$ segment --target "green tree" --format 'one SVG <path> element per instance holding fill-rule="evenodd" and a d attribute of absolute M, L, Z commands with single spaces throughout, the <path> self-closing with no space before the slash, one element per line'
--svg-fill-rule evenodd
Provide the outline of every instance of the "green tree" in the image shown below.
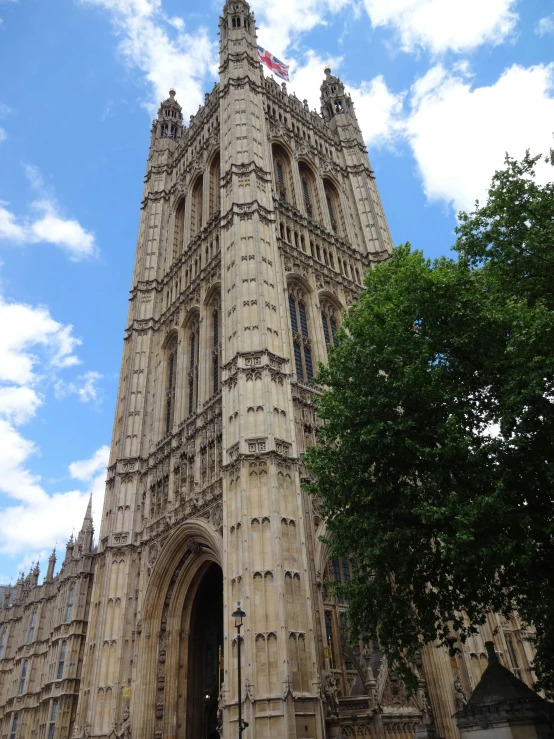
<path fill-rule="evenodd" d="M 317 381 L 326 388 L 317 404 L 321 420 L 317 446 L 309 449 L 304 460 L 314 479 L 307 488 L 321 499 L 333 556 L 350 558 L 354 565 L 353 580 L 340 588 L 348 600 L 351 633 L 380 639 L 396 669 L 410 687 L 415 679 L 409 668 L 419 647 L 436 640 L 455 651 L 458 636 L 463 643 L 490 610 L 508 615 L 514 610 L 535 627 L 537 655 L 534 665 L 541 686 L 554 695 L 554 185 L 539 186 L 534 175 L 538 158 L 528 154 L 521 163 L 507 157 L 505 168 L 494 175 L 486 204 L 470 214 L 460 213 L 455 249 L 458 258 L 430 261 L 408 244 L 395 249 L 391 259 L 368 272 L 359 301 L 345 320 L 327 366 L 320 366 Z"/>

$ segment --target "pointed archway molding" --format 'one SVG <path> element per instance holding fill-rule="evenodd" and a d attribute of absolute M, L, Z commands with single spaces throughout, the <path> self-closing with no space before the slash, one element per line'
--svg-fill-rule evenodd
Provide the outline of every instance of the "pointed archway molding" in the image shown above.
<path fill-rule="evenodd" d="M 161 739 L 176 739 L 185 735 L 184 714 L 187 693 L 186 674 L 188 655 L 187 641 L 190 629 L 192 610 L 197 590 L 207 570 L 214 564 L 222 567 L 223 539 L 206 521 L 189 519 L 170 535 L 155 564 L 147 585 L 143 602 L 142 627 L 136 638 L 134 681 L 131 704 L 133 731 L 137 736 Z"/>

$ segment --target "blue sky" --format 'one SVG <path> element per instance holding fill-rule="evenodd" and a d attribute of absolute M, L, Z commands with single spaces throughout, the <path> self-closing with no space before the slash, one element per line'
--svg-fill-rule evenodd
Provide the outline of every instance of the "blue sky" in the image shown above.
<path fill-rule="evenodd" d="M 98 525 L 111 432 L 151 118 L 172 85 L 188 119 L 212 87 L 217 73 L 217 26 L 221 3 L 180 0 L 0 0 L 0 582 L 8 581 L 39 556 L 43 560 L 56 541 L 62 550 L 74 526 L 78 530 L 91 489 Z M 554 0 L 261 0 L 252 4 L 259 25 L 259 43 L 292 66 L 289 88 L 316 108 L 325 64 L 344 79 L 352 93 L 395 243 L 409 240 L 431 257 L 447 253 L 453 243 L 456 212 L 484 196 L 494 169 L 501 166 L 505 150 L 520 157 L 526 148 L 545 153 L 554 143 Z M 552 175 L 545 165 L 539 176 L 544 181 Z"/>

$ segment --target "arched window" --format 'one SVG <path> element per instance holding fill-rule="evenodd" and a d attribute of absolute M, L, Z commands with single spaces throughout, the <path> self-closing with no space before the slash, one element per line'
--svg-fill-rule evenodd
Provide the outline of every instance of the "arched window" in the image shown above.
<path fill-rule="evenodd" d="M 58 709 L 58 700 L 56 699 L 52 701 L 52 702 L 48 732 L 47 739 L 54 739 L 55 729 L 55 725 L 57 717 Z"/>
<path fill-rule="evenodd" d="M 196 410 L 198 399 L 198 372 L 199 350 L 199 323 L 197 317 L 190 322 L 188 330 L 188 346 L 189 350 L 188 361 L 188 412 L 190 416 Z"/>
<path fill-rule="evenodd" d="M 202 216 L 203 206 L 203 178 L 201 175 L 196 181 L 192 192 L 191 209 L 191 238 L 197 235 L 201 229 L 203 224 Z"/>
<path fill-rule="evenodd" d="M 328 300 L 323 299 L 320 304 L 321 306 L 321 312 L 323 331 L 326 345 L 328 349 L 333 346 L 337 346 L 337 339 L 336 334 L 338 326 L 338 312 L 333 303 Z"/>
<path fill-rule="evenodd" d="M 13 718 L 11 728 L 10 735 L 10 739 L 16 739 L 17 730 L 18 726 L 19 719 L 19 715 L 20 714 L 16 713 Z"/>
<path fill-rule="evenodd" d="M 22 695 L 24 691 L 27 673 L 28 667 L 28 659 L 23 662 L 18 689 L 18 695 Z"/>
<path fill-rule="evenodd" d="M 317 220 L 319 215 L 319 211 L 317 199 L 315 178 L 310 169 L 304 162 L 299 162 L 299 169 L 302 191 L 303 206 L 305 211 L 308 216 Z"/>
<path fill-rule="evenodd" d="M 166 348 L 167 366 L 165 404 L 165 434 L 170 432 L 173 424 L 175 401 L 176 375 L 177 371 L 177 355 L 178 341 L 175 335 L 170 341 Z"/>
<path fill-rule="evenodd" d="M 347 602 L 341 597 L 335 596 L 332 589 L 325 584 L 322 590 L 324 613 L 324 621 L 327 646 L 326 654 L 331 669 L 341 685 L 342 696 L 361 695 L 366 693 L 364 682 L 359 679 L 360 669 L 365 672 L 364 666 L 368 660 L 377 675 L 381 663 L 382 655 L 379 643 L 376 639 L 367 640 L 361 637 L 356 645 L 349 645 L 348 640 L 346 614 Z M 343 584 L 349 582 L 352 578 L 352 565 L 346 558 L 329 561 L 326 568 L 326 580 L 332 583 Z"/>
<path fill-rule="evenodd" d="M 73 583 L 70 588 L 69 593 L 66 611 L 65 617 L 65 621 L 68 622 L 71 620 L 72 615 L 72 611 L 74 602 L 75 586 Z"/>
<path fill-rule="evenodd" d="M 4 629 L 0 635 L 0 660 L 3 656 L 3 654 L 5 646 L 7 631 L 7 629 Z"/>
<path fill-rule="evenodd" d="M 177 259 L 184 249 L 185 214 L 185 199 L 182 198 L 177 207 L 175 215 L 174 234 L 173 260 Z"/>
<path fill-rule="evenodd" d="M 221 366 L 220 355 L 221 351 L 220 342 L 220 336 L 221 314 L 219 297 L 212 302 L 212 384 L 213 394 L 219 393 L 221 385 Z"/>
<path fill-rule="evenodd" d="M 334 184 L 330 180 L 324 179 L 324 187 L 328 211 L 333 231 L 339 235 L 344 235 L 344 221 L 338 192 Z"/>
<path fill-rule="evenodd" d="M 293 340 L 293 346 L 296 374 L 298 381 L 309 382 L 313 379 L 313 364 L 311 350 L 311 344 L 309 336 L 308 321 L 304 291 L 300 287 L 293 283 L 289 284 L 289 308 L 290 318 Z"/>
<path fill-rule="evenodd" d="M 38 611 L 38 606 L 33 608 L 28 635 L 28 639 L 27 643 L 31 643 L 33 641 Z"/>
<path fill-rule="evenodd" d="M 210 216 L 216 213 L 220 208 L 220 155 L 219 152 L 213 157 L 210 169 Z"/>
<path fill-rule="evenodd" d="M 57 680 L 61 680 L 63 676 L 65 659 L 66 657 L 67 641 L 63 640 L 60 645 L 60 650 L 58 658 L 58 664 L 56 678 Z"/>
<path fill-rule="evenodd" d="M 294 205 L 295 203 L 293 182 L 289 156 L 283 147 L 278 144 L 273 144 L 272 149 L 275 182 L 277 197 L 281 202 L 287 202 Z"/>

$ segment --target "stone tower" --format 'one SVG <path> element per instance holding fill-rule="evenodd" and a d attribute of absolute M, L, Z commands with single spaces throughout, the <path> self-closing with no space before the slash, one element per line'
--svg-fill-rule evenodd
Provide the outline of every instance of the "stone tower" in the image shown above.
<path fill-rule="evenodd" d="M 344 309 L 356 298 L 366 268 L 390 255 L 391 239 L 351 98 L 328 68 L 321 89 L 321 116 L 264 74 L 258 59 L 255 18 L 245 0 L 226 2 L 220 21 L 220 79 L 186 128 L 174 90 L 162 104 L 152 130 L 109 468 L 76 725 L 76 736 L 106 737 L 131 733 L 137 739 L 211 739 L 238 736 L 237 636 L 232 615 L 238 601 L 246 613 L 242 639 L 242 713 L 248 737 L 320 739 L 337 735 L 364 716 L 365 730 L 379 737 L 393 728 L 398 739 L 411 736 L 422 712 L 416 700 L 406 701 L 390 679 L 377 644 L 346 651 L 341 637 L 343 604 L 330 600 L 323 583 L 326 578 L 349 578 L 348 562 L 328 564 L 328 553 L 318 539 L 324 528 L 316 506 L 302 490 L 302 454 L 315 437 L 313 375 L 318 361 L 325 361 Z M 374 710 L 388 690 L 392 709 L 384 718 Z"/>

